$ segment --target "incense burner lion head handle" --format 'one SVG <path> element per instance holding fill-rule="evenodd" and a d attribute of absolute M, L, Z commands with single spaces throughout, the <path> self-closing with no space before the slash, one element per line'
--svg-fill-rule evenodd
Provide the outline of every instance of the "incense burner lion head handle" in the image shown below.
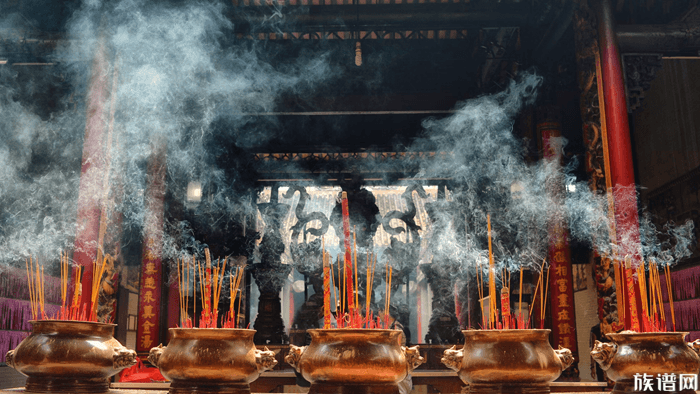
<path fill-rule="evenodd" d="M 113 360 L 113 368 L 116 370 L 120 370 L 136 365 L 138 362 L 137 355 L 136 351 L 127 348 L 123 346 L 118 344 L 114 349 Z"/>
<path fill-rule="evenodd" d="M 275 357 L 275 352 L 270 350 L 266 347 L 264 347 L 264 350 L 255 349 L 255 361 L 257 365 L 259 373 L 260 372 L 273 369 L 278 363 Z"/>
<path fill-rule="evenodd" d="M 568 368 L 573 364 L 574 360 L 573 354 L 570 349 L 559 346 L 559 348 L 554 351 L 560 361 L 562 365 L 562 372 Z"/>
<path fill-rule="evenodd" d="M 11 350 L 6 353 L 6 361 L 5 361 L 7 365 L 13 368 L 15 368 L 14 365 L 14 350 Z"/>
<path fill-rule="evenodd" d="M 463 349 L 457 349 L 457 345 L 455 345 L 451 348 L 445 350 L 441 359 L 441 362 L 449 368 L 457 372 L 459 372 L 461 368 L 462 363 L 464 356 Z"/>
<path fill-rule="evenodd" d="M 425 359 L 420 355 L 418 346 L 414 346 L 410 347 L 402 346 L 401 348 L 405 356 L 407 364 L 408 370 L 410 372 L 417 368 L 419 366 L 424 363 Z"/>
<path fill-rule="evenodd" d="M 591 352 L 591 356 L 600 366 L 604 370 L 608 370 L 617 351 L 617 344 L 610 342 L 601 342 L 596 340 L 593 348 Z"/>
<path fill-rule="evenodd" d="M 147 359 L 153 366 L 158 367 L 159 367 L 158 363 L 160 358 L 162 354 L 167 348 L 168 347 L 161 344 L 158 345 L 160 346 L 151 348 Z"/>
<path fill-rule="evenodd" d="M 700 339 L 697 339 L 695 340 L 686 344 L 699 356 L 700 356 Z"/>
<path fill-rule="evenodd" d="M 307 346 L 300 346 L 290 345 L 289 353 L 285 357 L 285 362 L 292 366 L 298 373 L 301 373 L 300 366 L 300 360 L 303 354 L 307 348 Z"/>

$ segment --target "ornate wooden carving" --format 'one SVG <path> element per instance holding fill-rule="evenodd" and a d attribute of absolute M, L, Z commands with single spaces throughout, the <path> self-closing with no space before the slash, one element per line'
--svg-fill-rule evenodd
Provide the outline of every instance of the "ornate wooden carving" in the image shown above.
<path fill-rule="evenodd" d="M 586 168 L 590 178 L 589 184 L 592 190 L 604 192 L 606 190 L 603 148 L 601 134 L 601 125 L 596 68 L 596 57 L 598 52 L 597 33 L 597 23 L 595 15 L 586 0 L 582 0 L 574 16 L 574 26 L 578 80 L 581 91 L 581 114 L 583 126 L 583 135 L 586 146 Z"/>
<path fill-rule="evenodd" d="M 662 54 L 627 54 L 622 56 L 625 79 L 627 107 L 629 113 L 634 113 L 641 105 L 644 98 L 645 94 L 649 89 L 657 71 L 662 67 Z"/>

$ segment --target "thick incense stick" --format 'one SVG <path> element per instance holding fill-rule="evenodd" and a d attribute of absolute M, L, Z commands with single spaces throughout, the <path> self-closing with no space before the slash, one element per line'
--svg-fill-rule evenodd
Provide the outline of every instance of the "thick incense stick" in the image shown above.
<path fill-rule="evenodd" d="M 347 287 L 346 275 L 347 271 L 344 259 L 341 266 L 341 260 L 339 255 L 337 258 L 338 267 L 342 267 L 341 271 L 339 271 L 339 275 L 338 279 L 342 286 L 342 290 L 340 294 L 342 300 L 341 303 L 341 315 L 345 314 L 346 299 L 347 295 L 346 289 Z M 342 273 L 342 278 L 341 276 Z M 342 320 L 342 315 L 341 318 Z"/>
<path fill-rule="evenodd" d="M 324 299 L 323 303 L 324 307 L 324 329 L 330 329 L 331 325 L 330 297 L 330 271 L 331 273 L 330 265 L 326 258 L 324 240 L 322 237 L 322 255 L 323 277 L 323 285 Z"/>
<path fill-rule="evenodd" d="M 477 270 L 476 274 L 477 280 L 477 287 L 481 312 L 482 320 L 482 329 L 486 329 L 486 317 L 484 313 L 483 300 L 484 296 L 483 295 L 483 274 L 481 271 L 481 263 L 477 263 Z"/>
<path fill-rule="evenodd" d="M 42 264 L 41 269 L 40 290 L 40 296 L 41 304 L 40 302 L 41 313 L 41 317 L 46 320 L 45 307 L 45 292 L 44 294 L 45 289 L 44 286 L 45 282 L 44 267 Z M 37 262 L 38 264 L 38 259 Z"/>
<path fill-rule="evenodd" d="M 365 318 L 369 320 L 370 299 L 371 295 L 370 294 L 371 285 L 370 280 L 370 275 L 371 263 L 370 261 L 371 257 L 369 253 L 367 253 L 366 260 L 366 295 L 365 293 L 366 299 L 366 309 Z"/>
<path fill-rule="evenodd" d="M 209 315 L 211 310 L 211 260 L 209 250 L 205 248 L 205 262 L 206 264 L 204 281 L 205 279 L 205 294 L 204 299 L 205 303 L 204 312 L 206 318 Z M 206 323 L 208 324 L 208 320 Z"/>
<path fill-rule="evenodd" d="M 518 321 L 521 322 L 520 326 L 522 326 L 523 321 L 522 316 L 522 303 L 523 283 L 523 268 L 521 265 L 520 270 L 520 275 L 519 292 L 518 313 Z M 524 328 L 524 325 L 523 327 L 519 327 L 520 328 Z"/>
<path fill-rule="evenodd" d="M 180 259 L 178 259 L 176 264 L 177 266 L 177 274 L 179 299 L 180 319 L 180 325 L 184 327 L 184 314 L 183 309 L 184 299 L 183 295 L 184 291 L 183 286 L 180 263 Z"/>
<path fill-rule="evenodd" d="M 359 289 L 358 284 L 358 280 L 359 274 L 358 276 L 357 255 L 357 249 L 355 229 L 353 226 L 353 236 L 354 268 L 354 281 L 355 279 L 354 287 L 356 291 L 355 290 L 355 298 L 354 303 L 357 308 L 359 308 L 359 291 L 357 291 Z"/>

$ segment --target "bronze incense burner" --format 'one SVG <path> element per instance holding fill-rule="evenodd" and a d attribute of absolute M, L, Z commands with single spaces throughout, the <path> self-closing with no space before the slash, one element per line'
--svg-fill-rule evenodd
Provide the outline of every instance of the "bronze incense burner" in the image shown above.
<path fill-rule="evenodd" d="M 109 378 L 125 368 L 137 364 L 136 352 L 121 345 L 113 336 L 115 325 L 83 321 L 53 320 L 30 321 L 33 332 L 18 345 L 16 349 L 8 351 L 6 358 L 7 365 L 27 376 L 26 391 L 33 393 L 107 393 L 109 389 Z"/>
<path fill-rule="evenodd" d="M 658 387 L 657 377 L 667 374 L 674 374 L 677 380 L 680 375 L 696 375 L 700 369 L 700 339 L 688 344 L 684 340 L 688 332 L 664 332 L 640 333 L 629 331 L 624 331 L 620 333 L 610 333 L 606 335 L 613 342 L 604 342 L 596 341 L 591 356 L 615 383 L 612 393 L 623 394 L 641 391 L 656 393 L 696 393 L 693 389 L 678 390 L 680 381 L 676 381 L 675 390 L 665 390 Z M 642 385 L 640 389 L 635 390 L 635 378 L 637 385 Z M 645 381 L 652 384 L 643 387 Z M 648 375 L 648 380 L 644 378 L 644 374 Z"/>
<path fill-rule="evenodd" d="M 417 345 L 409 348 L 401 345 L 402 330 L 378 329 L 311 329 L 307 331 L 312 337 L 310 346 L 300 347 L 292 345 L 285 361 L 291 365 L 307 380 L 311 383 L 309 394 L 325 393 L 346 394 L 398 394 L 401 382 L 408 377 L 411 372 L 425 360 L 420 356 Z"/>
<path fill-rule="evenodd" d="M 159 368 L 164 377 L 171 381 L 169 394 L 250 394 L 249 383 L 258 378 L 261 372 L 273 368 L 277 363 L 274 352 L 257 350 L 252 340 L 256 330 L 246 329 L 218 328 L 169 328 L 171 339 L 166 347 L 161 345 L 151 349 L 147 360 Z"/>
<path fill-rule="evenodd" d="M 461 380 L 469 385 L 469 394 L 514 393 L 550 393 L 549 383 L 558 378 L 562 371 L 569 367 L 574 360 L 570 350 L 563 348 L 553 350 L 548 339 L 550 329 L 509 329 L 507 330 L 464 330 L 465 342 L 463 349 L 452 348 L 445 351 L 441 362 L 457 372 Z"/>

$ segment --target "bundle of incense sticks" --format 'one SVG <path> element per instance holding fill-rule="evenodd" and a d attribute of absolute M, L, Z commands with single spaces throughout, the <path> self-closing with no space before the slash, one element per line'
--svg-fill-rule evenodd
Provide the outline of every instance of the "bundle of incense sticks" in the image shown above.
<path fill-rule="evenodd" d="M 59 265 L 60 266 L 61 306 L 57 313 L 49 317 L 45 311 L 44 292 L 45 280 L 44 267 L 39 265 L 38 259 L 31 257 L 25 261 L 30 297 L 30 307 L 33 319 L 53 319 L 98 322 L 97 312 L 99 300 L 99 292 L 107 263 L 114 261 L 110 255 L 102 255 L 100 250 L 97 259 L 93 261 L 93 282 L 91 290 L 90 305 L 80 303 L 82 288 L 81 284 L 82 266 L 77 266 L 71 274 L 69 257 L 67 253 L 61 253 Z M 71 279 L 73 284 L 73 295 L 70 305 L 68 305 L 68 298 Z"/>
<path fill-rule="evenodd" d="M 227 328 L 237 328 L 238 316 L 240 312 L 240 308 L 242 296 L 240 288 L 241 283 L 244 273 L 244 267 L 237 267 L 235 275 L 229 273 L 230 292 L 231 296 L 229 310 L 223 321 L 222 327 Z M 236 301 L 238 297 L 238 307 L 234 311 L 234 305 Z"/>
<path fill-rule="evenodd" d="M 190 270 L 191 266 L 194 267 L 194 256 L 193 258 L 193 264 L 190 264 L 190 259 L 181 258 L 177 261 L 178 279 L 179 300 L 180 306 L 180 326 L 184 328 L 192 328 L 192 321 L 188 313 L 189 305 L 190 279 Z M 192 287 L 194 289 L 194 282 Z"/>
<path fill-rule="evenodd" d="M 546 305 L 548 296 L 549 276 L 549 266 L 545 269 L 546 263 L 546 259 L 543 259 L 542 265 L 540 269 L 540 273 L 538 281 L 535 288 L 532 304 L 530 307 L 529 314 L 531 319 L 532 311 L 536 303 L 538 292 L 539 291 L 540 306 L 539 310 L 540 314 L 539 319 L 539 328 L 542 329 L 544 328 L 544 324 L 546 311 Z M 546 278 L 545 275 L 545 271 L 546 269 Z"/>
<path fill-rule="evenodd" d="M 39 267 L 38 259 L 34 260 L 30 256 L 29 261 L 25 260 L 25 263 L 27 271 L 30 301 L 30 307 L 33 320 L 44 319 L 48 319 L 45 313 L 44 292 L 44 281 L 45 283 L 44 269 L 43 265 Z"/>
<path fill-rule="evenodd" d="M 93 261 L 93 276 L 91 294 L 91 304 L 89 321 L 97 321 L 97 313 L 99 297 L 99 292 L 102 282 L 106 266 L 109 261 L 113 264 L 113 258 L 108 254 L 103 255 L 101 250 L 98 249 L 97 259 Z M 97 268 L 99 263 L 99 269 Z"/>
<path fill-rule="evenodd" d="M 200 278 L 200 293 L 203 295 L 201 300 L 202 308 L 199 324 L 199 328 L 217 328 L 218 306 L 224 277 L 223 273 L 226 266 L 227 259 L 224 259 L 222 266 L 219 259 L 212 268 L 212 264 L 209 249 L 205 249 L 205 267 L 195 261 Z"/>
<path fill-rule="evenodd" d="M 353 316 L 355 311 L 355 299 L 353 291 L 353 277 L 351 256 L 350 233 L 349 210 L 347 192 L 342 192 L 341 197 L 342 219 L 345 251 L 344 256 L 344 263 L 347 299 L 348 309 L 350 316 Z"/>
<path fill-rule="evenodd" d="M 642 262 L 637 268 L 642 313 L 641 328 L 643 332 L 663 332 L 667 331 L 667 323 L 663 303 L 659 268 L 656 262 L 652 260 L 647 263 L 645 268 L 645 262 Z M 673 307 L 671 290 L 669 281 L 670 277 L 668 269 L 668 266 L 664 266 L 665 275 L 667 280 L 667 290 L 669 294 L 670 307 L 673 328 L 675 331 L 675 319 Z M 649 272 L 647 279 L 646 272 L 647 268 Z"/>
<path fill-rule="evenodd" d="M 197 287 L 197 274 L 199 274 L 199 289 L 201 296 L 201 310 L 198 328 L 215 328 L 219 326 L 218 318 L 221 293 L 225 279 L 225 271 L 228 260 L 223 258 L 223 262 L 219 259 L 213 264 L 208 249 L 206 249 L 204 267 L 195 257 L 179 260 L 177 264 L 178 271 L 180 310 L 180 325 L 184 328 L 193 328 L 194 324 L 189 315 L 189 292 Z M 230 300 L 229 309 L 223 316 L 220 327 L 225 328 L 238 328 L 238 315 L 241 309 L 241 285 L 245 271 L 245 266 L 240 266 L 236 268 L 235 274 L 229 272 L 229 284 Z M 193 300 L 193 314 L 196 315 L 197 300 Z M 194 270 L 194 276 L 190 276 L 190 269 Z M 239 305 L 235 308 L 236 301 Z"/>
<path fill-rule="evenodd" d="M 385 274 L 386 293 L 384 309 L 377 317 L 371 309 L 370 310 L 377 259 L 375 253 L 368 253 L 367 257 L 366 278 L 367 288 L 365 300 L 366 304 L 364 317 L 361 313 L 361 308 L 356 307 L 352 314 L 345 310 L 343 304 L 347 301 L 345 287 L 347 282 L 343 276 L 347 271 L 341 268 L 342 260 L 340 256 L 336 259 L 337 268 L 333 267 L 331 255 L 322 247 L 322 257 L 324 272 L 324 328 L 363 328 L 380 329 L 389 328 L 392 323 L 389 311 L 391 303 L 390 297 L 391 293 L 391 278 L 393 274 L 393 268 L 389 265 Z M 336 300 L 336 309 L 332 311 L 332 299 Z M 335 326 L 332 322 L 333 313 L 336 317 Z M 355 300 L 359 306 L 359 299 L 355 294 Z M 337 285 L 339 292 L 335 293 Z M 336 282 L 336 271 L 338 276 Z M 356 285 L 358 283 L 355 276 Z"/>

